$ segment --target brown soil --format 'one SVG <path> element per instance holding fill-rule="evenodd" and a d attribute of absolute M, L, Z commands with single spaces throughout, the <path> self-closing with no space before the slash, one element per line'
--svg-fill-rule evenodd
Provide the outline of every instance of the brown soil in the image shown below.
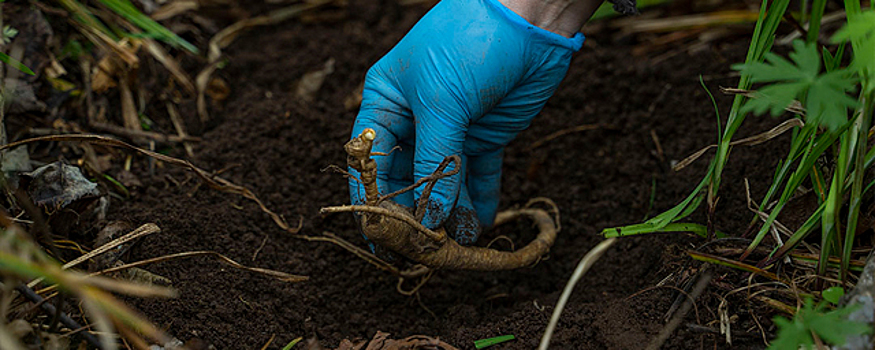
<path fill-rule="evenodd" d="M 400 337 L 416 334 L 435 336 L 461 348 L 473 348 L 472 341 L 511 333 L 518 339 L 495 349 L 535 349 L 557 298 L 579 259 L 601 239 L 598 234 L 602 228 L 638 222 L 671 207 L 690 192 L 703 175 L 708 157 L 676 174 L 658 159 L 651 131 L 658 135 L 666 160 L 678 160 L 716 140 L 717 126 L 712 105 L 697 78 L 702 74 L 711 90 L 736 84 L 727 66 L 744 59 L 744 45 L 728 45 L 692 55 L 683 54 L 657 63 L 631 54 L 631 47 L 609 45 L 610 38 L 594 37 L 576 57 L 567 78 L 536 121 L 506 151 L 502 205 L 505 209 L 539 196 L 553 198 L 562 210 L 562 231 L 549 259 L 529 269 L 499 273 L 439 272 L 421 291 L 419 300 L 396 293 L 394 278 L 332 244 L 301 241 L 284 233 L 252 203 L 236 196 L 200 188 L 190 197 L 195 181 L 176 187 L 167 177 L 180 181 L 192 175 L 177 169 L 160 169 L 130 201 L 115 202 L 110 216 L 138 223 L 156 222 L 164 231 L 141 241 L 131 252 L 128 261 L 188 250 L 214 250 L 246 264 L 310 276 L 310 281 L 291 285 L 226 267 L 203 257 L 151 265 L 150 270 L 171 279 L 180 296 L 172 300 L 132 300 L 148 317 L 182 340 L 197 338 L 223 349 L 258 349 L 276 334 L 272 348 L 279 348 L 295 337 L 316 338 L 325 346 L 336 346 L 342 339 L 371 338 L 379 329 Z M 194 163 L 210 170 L 231 167 L 222 176 L 252 188 L 270 207 L 293 222 L 304 216 L 303 234 L 318 235 L 328 230 L 364 247 L 349 215 L 319 217 L 319 207 L 349 202 L 345 178 L 321 170 L 331 164 L 345 164 L 344 144 L 356 113 L 344 110 L 342 100 L 356 89 L 368 67 L 386 52 L 425 11 L 425 7 L 401 8 L 371 2 L 359 2 L 346 20 L 311 24 L 291 23 L 256 30 L 239 39 L 228 51 L 230 63 L 221 73 L 234 89 L 230 99 L 212 113 L 214 120 L 195 149 Z M 663 316 L 673 300 L 670 290 L 651 291 L 628 301 L 625 297 L 655 284 L 677 269 L 677 247 L 688 248 L 704 241 L 695 237 L 673 234 L 623 239 L 610 250 L 575 290 L 552 342 L 555 349 L 642 349 L 664 326 Z M 715 226 L 722 231 L 739 235 L 752 216 L 744 207 L 743 178 L 750 178 L 754 198 L 760 198 L 788 141 L 784 137 L 761 147 L 735 149 L 727 169 Z M 335 70 L 311 104 L 294 99 L 294 83 L 306 72 L 320 67 L 329 57 L 336 60 Z M 694 333 L 681 326 L 665 348 L 726 347 L 719 336 Z M 556 131 L 588 123 L 604 123 L 612 127 L 562 136 L 531 152 L 527 146 Z M 779 122 L 766 117 L 751 119 L 740 131 L 741 136 L 764 130 Z M 739 312 L 738 329 L 753 330 L 746 312 Z M 727 112 L 732 97 L 717 96 L 720 111 Z M 702 302 L 700 314 L 703 323 L 715 319 Z M 744 347 L 762 347 L 762 339 L 752 338 Z M 652 210 L 648 210 L 653 182 L 657 188 Z M 512 235 L 519 245 L 531 237 Z M 691 220 L 704 223 L 704 215 L 697 214 Z"/>

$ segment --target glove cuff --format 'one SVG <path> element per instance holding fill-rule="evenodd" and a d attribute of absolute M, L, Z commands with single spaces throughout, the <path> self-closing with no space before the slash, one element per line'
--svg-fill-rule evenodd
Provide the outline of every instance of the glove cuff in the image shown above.
<path fill-rule="evenodd" d="M 540 39 L 550 44 L 569 49 L 576 52 L 582 47 L 585 37 L 582 33 L 578 32 L 571 38 L 566 37 L 539 27 L 532 24 L 522 17 L 508 8 L 497 0 L 481 0 L 485 3 L 501 14 L 507 20 L 512 23 L 521 27 L 533 37 Z"/>

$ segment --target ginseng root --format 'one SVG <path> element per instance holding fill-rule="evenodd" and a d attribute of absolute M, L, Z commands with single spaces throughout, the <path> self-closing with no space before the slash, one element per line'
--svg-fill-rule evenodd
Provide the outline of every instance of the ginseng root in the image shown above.
<path fill-rule="evenodd" d="M 381 196 L 377 184 L 376 162 L 372 159 L 371 148 L 377 135 L 373 129 L 366 129 L 363 133 L 343 146 L 349 155 L 347 164 L 361 173 L 360 180 L 365 187 L 366 197 L 366 204 L 323 208 L 322 213 L 343 212 L 355 212 L 360 214 L 361 226 L 365 235 L 374 243 L 391 250 L 415 262 L 433 269 L 473 270 L 490 271 L 515 269 L 532 265 L 548 252 L 554 242 L 559 229 L 557 221 L 546 210 L 528 207 L 499 213 L 496 218 L 496 225 L 515 220 L 523 216 L 528 217 L 536 223 L 539 233 L 535 239 L 523 248 L 512 252 L 500 251 L 486 248 L 462 246 L 447 236 L 443 228 L 433 231 L 421 225 L 416 218 L 422 217 L 421 212 L 411 213 L 409 209 L 386 198 L 395 194 Z M 434 182 L 458 172 L 460 165 L 458 157 L 449 157 L 435 173 L 417 185 L 428 182 L 427 188 L 433 187 Z M 455 168 L 449 172 L 442 172 L 451 161 L 455 162 Z M 424 206 L 419 206 L 418 211 L 424 211 Z M 429 191 L 424 191 L 423 198 L 427 196 Z"/>

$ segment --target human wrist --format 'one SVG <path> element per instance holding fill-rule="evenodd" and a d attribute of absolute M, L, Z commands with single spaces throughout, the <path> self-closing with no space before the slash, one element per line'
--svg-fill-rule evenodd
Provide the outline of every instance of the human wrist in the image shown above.
<path fill-rule="evenodd" d="M 573 37 L 601 4 L 604 0 L 497 0 L 503 5 L 523 18 L 531 24 L 554 33 L 567 37 Z"/>

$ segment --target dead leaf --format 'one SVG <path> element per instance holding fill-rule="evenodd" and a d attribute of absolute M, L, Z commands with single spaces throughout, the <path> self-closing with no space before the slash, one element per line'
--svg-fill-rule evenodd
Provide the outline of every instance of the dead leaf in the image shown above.
<path fill-rule="evenodd" d="M 219 77 L 214 77 L 208 82 L 206 92 L 213 101 L 222 101 L 226 99 L 230 94 L 230 88 L 227 82 L 223 79 Z"/>
<path fill-rule="evenodd" d="M 336 350 L 358 350 L 362 349 L 369 350 L 458 350 L 457 348 L 442 341 L 436 338 L 420 335 L 415 335 L 399 340 L 389 339 L 390 333 L 378 331 L 370 341 L 366 343 L 364 342 L 354 343 L 348 340 L 343 340 L 340 345 Z"/>
<path fill-rule="evenodd" d="M 126 75 L 120 78 L 120 89 L 121 107 L 122 117 L 125 128 L 137 131 L 142 131 L 142 127 L 134 100 L 130 84 L 131 80 L 130 75 Z"/>
<path fill-rule="evenodd" d="M 50 60 L 49 65 L 45 68 L 45 72 L 47 77 L 53 79 L 59 78 L 67 73 L 64 67 L 59 63 L 54 55 L 50 53 Z"/>
<path fill-rule="evenodd" d="M 329 58 L 325 63 L 321 69 L 306 73 L 299 81 L 296 88 L 295 96 L 303 101 L 310 102 L 315 98 L 315 95 L 319 90 L 323 84 L 327 76 L 334 72 L 334 66 L 335 62 L 334 58 Z"/>
<path fill-rule="evenodd" d="M 139 41 L 132 42 L 126 39 L 122 39 L 119 43 L 112 42 L 109 38 L 104 38 L 112 48 L 111 52 L 116 54 L 108 55 L 102 58 L 98 64 L 93 70 L 91 80 L 93 92 L 98 93 L 104 92 L 112 88 L 117 86 L 116 79 L 123 71 L 130 69 L 136 69 L 139 63 L 136 54 L 141 45 Z"/>
<path fill-rule="evenodd" d="M 352 93 L 345 98 L 344 103 L 345 110 L 350 111 L 359 108 L 363 100 L 363 88 L 364 82 L 362 82 Z"/>
<path fill-rule="evenodd" d="M 86 179 L 79 168 L 59 161 L 44 166 L 24 175 L 28 177 L 27 191 L 35 204 L 53 209 L 60 209 L 81 198 L 100 195 L 96 184 Z"/>
<path fill-rule="evenodd" d="M 52 27 L 42 12 L 34 6 L 15 6 L 16 13 L 12 14 L 4 13 L 9 21 L 2 24 L 17 29 L 18 33 L 11 42 L 3 49 L 17 48 L 21 49 L 20 56 L 9 51 L 3 51 L 20 61 L 35 72 L 39 72 L 52 65 L 50 62 L 53 58 L 49 49 L 55 39 Z M 21 78 L 33 84 L 39 76 L 30 76 Z M 20 77 L 19 72 L 15 71 L 9 71 L 6 77 Z"/>
<path fill-rule="evenodd" d="M 8 77 L 2 80 L 5 100 L 3 103 L 7 105 L 9 113 L 45 112 L 47 107 L 43 101 L 38 100 L 33 89 L 34 85 L 20 79 Z"/>

